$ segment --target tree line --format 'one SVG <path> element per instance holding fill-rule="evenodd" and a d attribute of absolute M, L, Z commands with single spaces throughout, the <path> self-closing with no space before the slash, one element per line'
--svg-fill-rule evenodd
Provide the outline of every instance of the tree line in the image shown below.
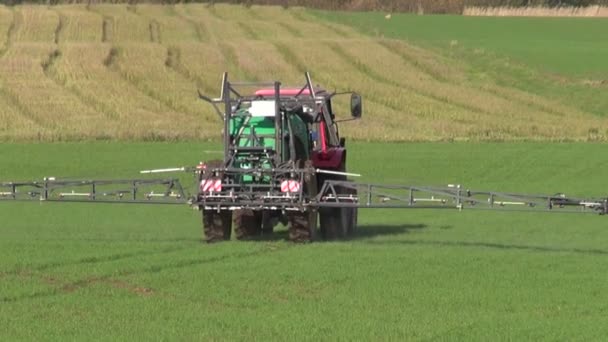
<path fill-rule="evenodd" d="M 330 10 L 375 11 L 407 12 L 424 13 L 443 13 L 460 14 L 465 7 L 552 7 L 585 7 L 595 5 L 608 6 L 608 0 L 330 0 L 223 0 L 219 1 L 209 0 L 0 0 L 0 4 L 11 5 L 26 3 L 31 4 L 84 4 L 107 3 L 125 3 L 129 4 L 146 3 L 171 4 L 184 3 L 218 3 L 239 4 L 247 6 L 256 5 L 277 5 L 285 7 L 298 6 Z"/>

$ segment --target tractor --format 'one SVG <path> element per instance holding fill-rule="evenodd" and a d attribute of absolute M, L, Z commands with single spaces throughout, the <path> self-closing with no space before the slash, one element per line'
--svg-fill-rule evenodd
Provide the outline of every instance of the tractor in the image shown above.
<path fill-rule="evenodd" d="M 261 83 L 229 82 L 226 72 L 223 77 L 220 98 L 212 99 L 199 93 L 200 98 L 212 104 L 224 125 L 222 136 L 224 146 L 223 159 L 206 163 L 200 166 L 198 201 L 202 214 L 204 237 L 207 243 L 230 239 L 233 224 L 237 239 L 247 239 L 273 232 L 273 228 L 280 222 L 288 226 L 290 241 L 305 242 L 316 239 L 318 226 L 322 239 L 336 239 L 348 237 L 355 231 L 358 211 L 356 207 L 317 208 L 311 204 L 327 180 L 347 181 L 347 152 L 344 138 L 340 136 L 332 101 L 336 95 L 350 94 L 350 114 L 354 120 L 362 117 L 362 97 L 354 92 L 333 93 L 321 88 L 314 87 L 309 74 L 305 74 L 305 84 L 300 87 L 282 87 L 281 82 Z M 356 189 L 349 189 L 339 191 L 356 197 Z M 251 89 L 245 94 L 240 88 Z"/>

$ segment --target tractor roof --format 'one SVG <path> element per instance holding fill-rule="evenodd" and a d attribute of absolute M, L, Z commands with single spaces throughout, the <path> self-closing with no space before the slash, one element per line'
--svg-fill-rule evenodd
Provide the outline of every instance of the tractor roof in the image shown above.
<path fill-rule="evenodd" d="M 299 94 L 302 95 L 310 95 L 310 90 L 306 88 L 307 89 L 297 88 L 280 88 L 280 96 L 295 96 Z M 264 88 L 262 89 L 258 89 L 255 93 L 256 96 L 261 96 L 265 97 L 270 96 L 274 96 L 276 91 L 272 88 Z M 320 95 L 327 93 L 324 89 L 315 89 L 315 94 Z"/>

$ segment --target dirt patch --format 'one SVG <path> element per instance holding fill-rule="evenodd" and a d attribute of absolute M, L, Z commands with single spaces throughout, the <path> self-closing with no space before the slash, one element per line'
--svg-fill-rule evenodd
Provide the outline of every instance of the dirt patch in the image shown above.
<path fill-rule="evenodd" d="M 151 288 L 141 287 L 136 287 L 132 289 L 132 291 L 133 293 L 144 296 L 150 296 L 154 294 L 154 292 Z"/>
<path fill-rule="evenodd" d="M 584 79 L 586 80 L 582 80 L 581 83 L 586 86 L 597 87 L 608 86 L 608 80 L 598 80 Z"/>
<path fill-rule="evenodd" d="M 130 284 L 129 282 L 122 280 L 103 277 L 91 277 L 81 280 L 73 282 L 67 282 L 51 275 L 37 274 L 26 271 L 22 271 L 14 274 L 21 277 L 28 278 L 38 278 L 43 283 L 50 286 L 57 287 L 58 290 L 64 293 L 71 293 L 76 291 L 79 289 L 98 284 L 118 289 L 123 289 L 135 294 L 142 296 L 152 296 L 155 292 L 152 288 Z M 0 279 L 9 275 L 8 273 L 0 273 Z"/>
<path fill-rule="evenodd" d="M 594 5 L 596 6 L 578 7 L 554 7 L 554 8 L 538 6 L 539 7 L 466 7 L 463 11 L 463 15 L 468 16 L 495 16 L 538 17 L 608 17 L 608 7 Z"/>
<path fill-rule="evenodd" d="M 113 37 L 114 25 L 114 20 L 113 18 L 108 16 L 104 16 L 103 18 L 102 27 L 102 32 L 101 41 L 104 42 L 108 42 L 112 41 Z"/>

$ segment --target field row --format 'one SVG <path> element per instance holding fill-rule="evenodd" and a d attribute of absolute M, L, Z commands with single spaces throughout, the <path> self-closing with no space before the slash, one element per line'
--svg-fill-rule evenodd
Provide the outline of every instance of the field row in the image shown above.
<path fill-rule="evenodd" d="M 65 140 L 94 139 L 157 140 L 217 138 L 221 126 L 211 108 L 197 99 L 196 89 L 212 95 L 217 95 L 222 72 L 228 71 L 233 79 L 258 80 L 279 79 L 288 84 L 302 84 L 304 71 L 311 71 L 315 81 L 330 89 L 354 89 L 365 95 L 365 121 L 346 124 L 342 131 L 348 136 L 366 140 L 607 140 L 608 121 L 579 108 L 469 75 L 466 62 L 451 59 L 400 40 L 367 37 L 346 26 L 320 20 L 303 9 L 285 9 L 278 7 L 244 7 L 224 5 L 128 6 L 117 5 L 77 6 L 49 7 L 32 6 L 0 7 L 0 37 L 5 37 L 0 49 L 0 140 Z M 346 113 L 345 102 L 338 105 L 339 115 Z"/>

